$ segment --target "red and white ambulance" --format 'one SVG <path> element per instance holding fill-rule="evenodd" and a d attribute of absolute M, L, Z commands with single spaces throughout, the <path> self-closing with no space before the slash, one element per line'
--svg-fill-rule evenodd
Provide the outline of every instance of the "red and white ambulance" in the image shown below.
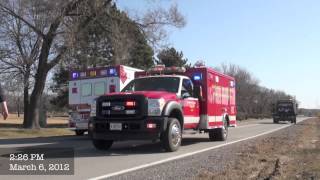
<path fill-rule="evenodd" d="M 92 102 L 98 97 L 107 93 L 118 92 L 132 80 L 135 76 L 135 72 L 143 70 L 141 70 L 121 65 L 117 66 L 96 68 L 91 68 L 84 70 L 74 70 L 70 72 L 69 91 L 69 105 L 70 109 L 69 114 L 70 115 L 69 122 L 69 128 L 74 131 L 75 131 L 76 135 L 83 135 L 88 129 L 88 125 L 91 109 L 95 110 L 94 107 L 91 107 Z"/>
<path fill-rule="evenodd" d="M 236 100 L 235 79 L 227 75 L 218 72 L 211 68 L 203 66 L 198 66 L 187 69 L 175 67 L 166 68 L 163 66 L 157 66 L 150 71 L 136 72 L 136 78 L 132 81 L 118 93 L 111 93 L 99 97 L 96 102 L 96 112 L 91 118 L 90 129 L 92 132 L 92 137 L 93 145 L 98 149 L 108 149 L 112 146 L 113 142 L 119 140 L 148 139 L 153 140 L 160 139 L 164 147 L 167 151 L 176 151 L 181 145 L 183 131 L 189 129 L 208 133 L 210 140 L 216 140 L 223 141 L 227 139 L 228 131 L 228 126 L 236 126 Z"/>

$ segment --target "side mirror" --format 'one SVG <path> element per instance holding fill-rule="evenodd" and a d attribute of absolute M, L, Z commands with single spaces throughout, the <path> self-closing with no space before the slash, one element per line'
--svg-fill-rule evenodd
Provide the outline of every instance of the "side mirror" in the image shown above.
<path fill-rule="evenodd" d="M 192 96 L 188 93 L 188 91 L 183 90 L 181 93 L 182 98 L 184 99 Z"/>
<path fill-rule="evenodd" d="M 198 85 L 194 87 L 194 93 L 195 97 L 196 97 L 200 100 L 204 99 L 203 98 L 202 93 L 202 86 Z"/>

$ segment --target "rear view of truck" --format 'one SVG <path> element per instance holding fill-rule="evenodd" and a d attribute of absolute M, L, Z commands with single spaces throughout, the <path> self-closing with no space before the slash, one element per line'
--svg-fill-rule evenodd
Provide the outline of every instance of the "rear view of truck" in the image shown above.
<path fill-rule="evenodd" d="M 274 104 L 273 111 L 273 122 L 275 123 L 279 123 L 279 121 L 288 121 L 292 123 L 296 124 L 296 119 L 298 107 L 298 105 L 294 100 L 288 99 L 290 100 L 279 100 Z"/>

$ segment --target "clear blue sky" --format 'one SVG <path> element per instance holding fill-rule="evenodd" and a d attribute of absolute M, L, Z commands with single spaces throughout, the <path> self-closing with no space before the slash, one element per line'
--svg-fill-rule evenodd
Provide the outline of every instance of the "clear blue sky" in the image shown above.
<path fill-rule="evenodd" d="M 301 103 L 300 107 L 313 108 L 320 108 L 320 0 L 284 0 L 196 0 L 174 1 L 164 0 L 157 4 L 167 7 L 173 2 L 177 3 L 181 12 L 185 15 L 187 22 L 186 28 L 171 30 L 169 41 L 177 50 L 183 51 L 184 55 L 192 62 L 201 59 L 205 60 L 207 65 L 212 66 L 217 66 L 223 63 L 229 63 L 236 64 L 247 69 L 260 81 L 260 85 L 270 88 L 284 91 L 292 95 L 295 95 Z M 145 0 L 118 0 L 118 5 L 122 8 L 144 11 L 146 8 L 154 6 L 155 1 Z"/>

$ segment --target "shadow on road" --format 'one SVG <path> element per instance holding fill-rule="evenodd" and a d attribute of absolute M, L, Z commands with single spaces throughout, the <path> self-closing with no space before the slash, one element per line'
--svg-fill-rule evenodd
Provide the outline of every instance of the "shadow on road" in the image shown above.
<path fill-rule="evenodd" d="M 275 124 L 277 123 L 269 122 L 259 122 L 256 124 Z M 291 123 L 283 121 L 284 122 L 280 122 L 276 124 L 291 124 Z"/>
<path fill-rule="evenodd" d="M 71 136 L 49 137 L 30 138 L 12 139 L 0 139 L 0 144 L 1 148 L 16 146 L 20 146 L 13 149 L 16 151 L 21 152 L 28 152 L 31 150 L 33 151 L 38 149 L 47 148 L 73 148 L 75 152 L 74 155 L 76 157 L 88 157 L 111 156 L 128 156 L 136 154 L 145 154 L 166 153 L 162 147 L 161 141 L 154 142 L 148 141 L 125 141 L 115 142 L 111 149 L 107 151 L 98 150 L 94 148 L 90 139 L 86 136 L 79 137 L 70 135 Z M 182 143 L 182 147 L 204 142 L 209 142 L 208 138 L 195 138 L 187 138 L 183 139 Z M 4 154 L 0 150 L 0 157 L 8 157 L 8 153 Z M 59 157 L 60 152 L 56 152 L 56 156 Z M 49 152 L 52 154 L 53 152 Z"/>

